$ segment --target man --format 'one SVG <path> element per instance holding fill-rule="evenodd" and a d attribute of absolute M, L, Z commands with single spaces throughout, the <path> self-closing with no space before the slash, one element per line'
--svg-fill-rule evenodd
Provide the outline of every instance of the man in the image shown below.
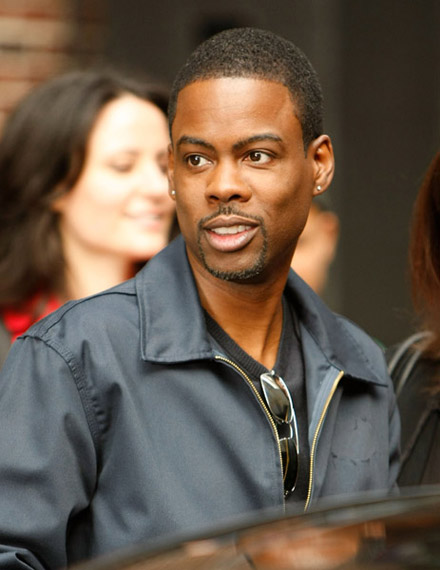
<path fill-rule="evenodd" d="M 329 186 L 333 173 L 333 153 L 329 137 L 322 133 L 321 94 L 317 78 L 305 56 L 290 43 L 267 31 L 236 29 L 219 34 L 201 45 L 178 75 L 170 100 L 170 194 L 175 199 L 182 236 L 157 256 L 133 280 L 97 296 L 69 304 L 31 329 L 14 344 L 1 376 L 0 510 L 1 568 L 55 568 L 139 541 L 186 531 L 197 531 L 264 508 L 284 508 L 287 502 L 305 510 L 320 497 L 376 489 L 388 491 L 395 483 L 399 431 L 396 407 L 380 349 L 355 326 L 331 313 L 308 287 L 290 269 L 291 256 L 308 215 L 311 199 Z"/>

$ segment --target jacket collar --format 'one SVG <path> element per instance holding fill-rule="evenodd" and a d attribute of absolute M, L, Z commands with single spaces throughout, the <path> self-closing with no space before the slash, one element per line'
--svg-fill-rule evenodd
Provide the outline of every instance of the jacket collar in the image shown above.
<path fill-rule="evenodd" d="M 136 289 L 140 314 L 141 353 L 144 360 L 160 363 L 182 362 L 213 357 L 213 351 L 207 334 L 204 316 L 193 275 L 187 258 L 185 244 L 182 236 L 178 236 L 173 242 L 153 258 L 148 263 L 136 276 Z"/>
<path fill-rule="evenodd" d="M 384 373 L 384 359 L 380 357 L 382 350 L 377 343 L 356 325 L 349 320 L 331 311 L 317 294 L 292 270 L 289 275 L 285 291 L 287 295 L 295 305 L 300 325 L 305 328 L 329 364 L 342 371 L 345 375 L 382 385 L 388 385 Z"/>
<path fill-rule="evenodd" d="M 213 358 L 214 352 L 207 333 L 204 316 L 193 275 L 187 258 L 184 240 L 180 235 L 168 246 L 153 258 L 148 263 L 136 276 L 136 289 L 140 315 L 141 355 L 144 360 L 157 363 L 177 363 L 209 358 Z M 384 384 L 383 369 L 365 353 L 365 344 L 373 343 L 365 334 L 350 323 L 331 312 L 321 299 L 291 270 L 286 287 L 286 295 L 295 305 L 301 327 L 305 327 L 310 336 L 314 339 L 317 348 L 321 353 L 321 358 L 347 375 L 376 383 Z"/>

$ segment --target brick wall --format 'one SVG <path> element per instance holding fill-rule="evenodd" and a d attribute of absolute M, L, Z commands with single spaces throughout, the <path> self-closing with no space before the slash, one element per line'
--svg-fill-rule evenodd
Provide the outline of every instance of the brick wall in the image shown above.
<path fill-rule="evenodd" d="M 104 0 L 0 0 L 0 131 L 7 114 L 16 103 L 31 87 L 53 75 L 73 67 L 84 66 L 97 60 L 102 50 L 104 34 Z"/>

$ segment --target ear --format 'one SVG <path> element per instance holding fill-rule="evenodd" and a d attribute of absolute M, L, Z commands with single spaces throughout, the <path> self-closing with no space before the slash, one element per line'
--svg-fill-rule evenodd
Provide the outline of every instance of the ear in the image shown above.
<path fill-rule="evenodd" d="M 172 144 L 168 144 L 168 167 L 167 171 L 168 181 L 168 192 L 171 198 L 171 199 L 175 200 L 175 196 L 174 173 L 174 154 Z"/>
<path fill-rule="evenodd" d="M 314 186 L 313 195 L 315 196 L 321 194 L 327 190 L 333 178 L 335 165 L 334 162 L 334 156 L 331 141 L 328 135 L 323 134 L 310 143 L 308 151 L 310 154 L 314 163 Z"/>

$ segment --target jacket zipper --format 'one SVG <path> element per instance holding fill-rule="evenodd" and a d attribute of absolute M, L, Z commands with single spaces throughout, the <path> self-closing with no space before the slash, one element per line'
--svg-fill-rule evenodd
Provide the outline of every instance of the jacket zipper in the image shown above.
<path fill-rule="evenodd" d="M 280 469 L 281 480 L 283 479 L 282 468 L 282 454 L 281 447 L 275 422 L 274 421 L 263 399 L 254 385 L 252 381 L 246 373 L 235 363 L 228 358 L 217 355 L 214 356 L 215 360 L 223 362 L 228 364 L 236 370 L 245 380 L 251 388 L 257 398 L 263 409 L 269 421 L 276 439 L 278 450 L 281 468 Z M 285 502 L 283 499 L 283 505 L 285 508 Z"/>
<path fill-rule="evenodd" d="M 340 372 L 335 380 L 331 390 L 328 396 L 322 411 L 312 442 L 310 457 L 310 468 L 309 483 L 308 492 L 305 504 L 304 511 L 308 509 L 311 498 L 313 484 L 314 472 L 314 467 L 317 444 L 319 435 L 326 415 L 331 401 L 333 397 L 337 387 L 340 381 L 344 375 L 344 371 L 340 371 Z"/>

